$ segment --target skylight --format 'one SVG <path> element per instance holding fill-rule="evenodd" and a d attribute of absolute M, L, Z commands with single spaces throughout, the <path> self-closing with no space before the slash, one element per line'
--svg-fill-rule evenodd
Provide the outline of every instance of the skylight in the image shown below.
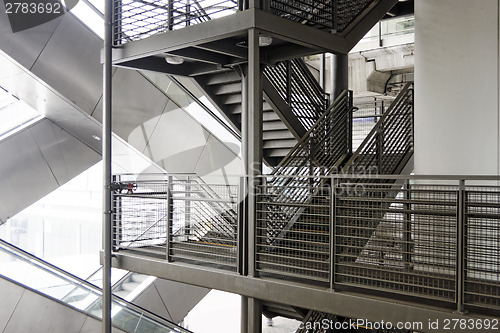
<path fill-rule="evenodd" d="M 70 11 L 95 33 L 102 39 L 104 38 L 104 22 L 103 18 L 104 4 L 104 0 L 83 0 L 78 2 L 78 4 Z"/>

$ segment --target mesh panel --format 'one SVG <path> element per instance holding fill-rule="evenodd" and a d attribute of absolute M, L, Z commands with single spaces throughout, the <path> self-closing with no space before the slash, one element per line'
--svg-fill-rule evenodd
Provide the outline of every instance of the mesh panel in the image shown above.
<path fill-rule="evenodd" d="M 117 8 L 115 18 L 115 31 L 114 38 L 115 44 L 123 44 L 127 42 L 146 38 L 153 35 L 165 32 L 169 30 L 174 30 L 206 21 L 235 13 L 237 10 L 237 2 L 230 0 L 200 0 L 196 1 L 186 0 L 175 1 L 161 0 L 144 1 L 132 0 L 115 0 L 113 5 Z"/>
<path fill-rule="evenodd" d="M 476 187 L 467 189 L 465 199 L 465 264 L 466 268 L 465 281 L 465 304 L 478 305 L 498 309 L 500 308 L 500 265 L 499 261 L 500 253 L 500 188 L 496 187 Z"/>
<path fill-rule="evenodd" d="M 456 188 L 443 186 L 419 185 L 383 184 L 359 183 L 355 185 L 341 183 L 336 188 L 335 214 L 336 218 L 335 241 L 336 247 L 335 270 L 335 283 L 341 285 L 349 285 L 381 290 L 386 290 L 452 301 L 455 297 L 455 288 L 457 201 Z"/>

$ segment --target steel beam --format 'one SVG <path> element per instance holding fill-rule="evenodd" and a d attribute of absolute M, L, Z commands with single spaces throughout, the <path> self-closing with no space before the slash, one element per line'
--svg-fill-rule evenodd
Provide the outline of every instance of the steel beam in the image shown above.
<path fill-rule="evenodd" d="M 253 26 L 253 11 L 247 10 L 224 17 L 179 29 L 156 35 L 140 40 L 127 43 L 120 48 L 113 51 L 113 56 L 114 64 L 127 61 L 150 56 L 182 49 L 187 47 L 200 45 L 235 36 L 244 36 L 246 31 Z"/>
<path fill-rule="evenodd" d="M 451 320 L 456 319 L 463 320 L 489 317 L 471 313 L 465 314 L 455 313 L 454 309 L 441 308 L 436 306 L 414 303 L 407 301 L 378 297 L 350 292 L 334 292 L 329 288 L 309 286 L 293 282 L 242 276 L 236 273 L 185 264 L 173 263 L 167 263 L 163 260 L 131 254 L 124 254 L 119 252 L 113 257 L 114 267 L 142 273 L 198 286 L 220 290 L 255 298 L 261 300 L 331 313 L 350 318 L 365 318 L 372 321 L 390 321 L 394 323 L 398 322 L 419 321 L 425 324 L 421 332 L 450 332 L 441 328 L 445 319 Z M 441 325 L 440 330 L 430 330 L 427 326 L 429 322 L 434 322 L 440 320 Z M 453 332 L 470 332 L 470 330 L 457 330 Z M 487 332 L 487 330 L 478 330 L 474 332 Z"/>
<path fill-rule="evenodd" d="M 182 58 L 189 59 L 206 63 L 213 64 L 229 64 L 231 61 L 230 57 L 210 51 L 200 49 L 192 47 L 188 47 L 181 50 L 166 52 L 169 54 L 182 57 Z"/>
<path fill-rule="evenodd" d="M 221 40 L 217 41 L 211 42 L 205 44 L 197 45 L 196 48 L 207 50 L 220 53 L 229 56 L 246 60 L 247 58 L 247 50 L 244 48 L 236 45 L 227 40 Z"/>

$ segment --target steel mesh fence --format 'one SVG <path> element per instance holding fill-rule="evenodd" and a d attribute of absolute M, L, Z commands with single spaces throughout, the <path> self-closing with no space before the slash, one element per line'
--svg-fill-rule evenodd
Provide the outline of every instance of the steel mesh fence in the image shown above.
<path fill-rule="evenodd" d="M 465 230 L 465 261 L 464 266 L 465 268 L 464 303 L 489 308 L 500 309 L 500 204 L 500 188 L 495 186 L 477 187 L 467 187 L 465 197 L 464 208 L 465 220 L 464 218 Z"/>
<path fill-rule="evenodd" d="M 257 231 L 256 266 L 260 274 L 269 274 L 287 279 L 304 279 L 325 282 L 329 282 L 330 250 L 330 199 L 329 186 L 320 189 L 309 187 L 294 188 L 289 186 L 278 186 L 271 184 L 259 187 L 257 199 Z M 297 191 L 311 198 L 307 203 L 301 200 L 282 200 L 288 196 L 290 191 Z M 283 228 L 279 234 L 275 234 L 275 223 L 287 224 L 289 228 Z"/>
<path fill-rule="evenodd" d="M 392 292 L 450 301 L 455 300 L 455 286 L 457 218 L 457 187 L 414 184 L 378 184 L 358 182 L 354 185 L 341 183 L 336 186 L 335 207 L 335 284 L 342 285 L 357 286 L 374 290 L 388 290 Z"/>

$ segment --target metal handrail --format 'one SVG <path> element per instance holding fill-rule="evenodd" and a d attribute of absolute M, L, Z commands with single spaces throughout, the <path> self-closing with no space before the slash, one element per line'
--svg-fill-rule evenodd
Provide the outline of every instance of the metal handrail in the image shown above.
<path fill-rule="evenodd" d="M 312 75 L 301 58 L 298 58 L 282 62 L 275 66 L 265 68 L 264 74 L 281 96 L 290 106 L 292 111 L 300 122 L 301 122 L 306 130 L 309 130 L 321 116 L 327 108 L 328 100 L 325 93 L 316 80 Z"/>
<path fill-rule="evenodd" d="M 395 111 L 408 97 L 407 95 L 414 83 L 408 82 L 404 87 L 397 97 L 387 110 L 382 116 L 377 123 L 372 129 L 365 139 L 362 143 L 357 150 L 346 164 L 348 165 L 353 163 L 360 155 L 365 153 L 369 144 L 374 137 L 380 132 L 385 121 L 392 116 Z"/>
<path fill-rule="evenodd" d="M 0 249 L 6 250 L 9 254 L 27 262 L 48 273 L 56 276 L 60 279 L 67 282 L 72 285 L 76 285 L 98 296 L 102 295 L 102 289 L 95 285 L 50 263 L 27 252 L 12 244 L 0 239 Z M 150 319 L 167 328 L 174 329 L 179 332 L 190 333 L 190 331 L 185 329 L 146 310 L 141 307 L 127 301 L 116 295 L 112 295 L 113 301 L 139 314 L 143 317 Z"/>

